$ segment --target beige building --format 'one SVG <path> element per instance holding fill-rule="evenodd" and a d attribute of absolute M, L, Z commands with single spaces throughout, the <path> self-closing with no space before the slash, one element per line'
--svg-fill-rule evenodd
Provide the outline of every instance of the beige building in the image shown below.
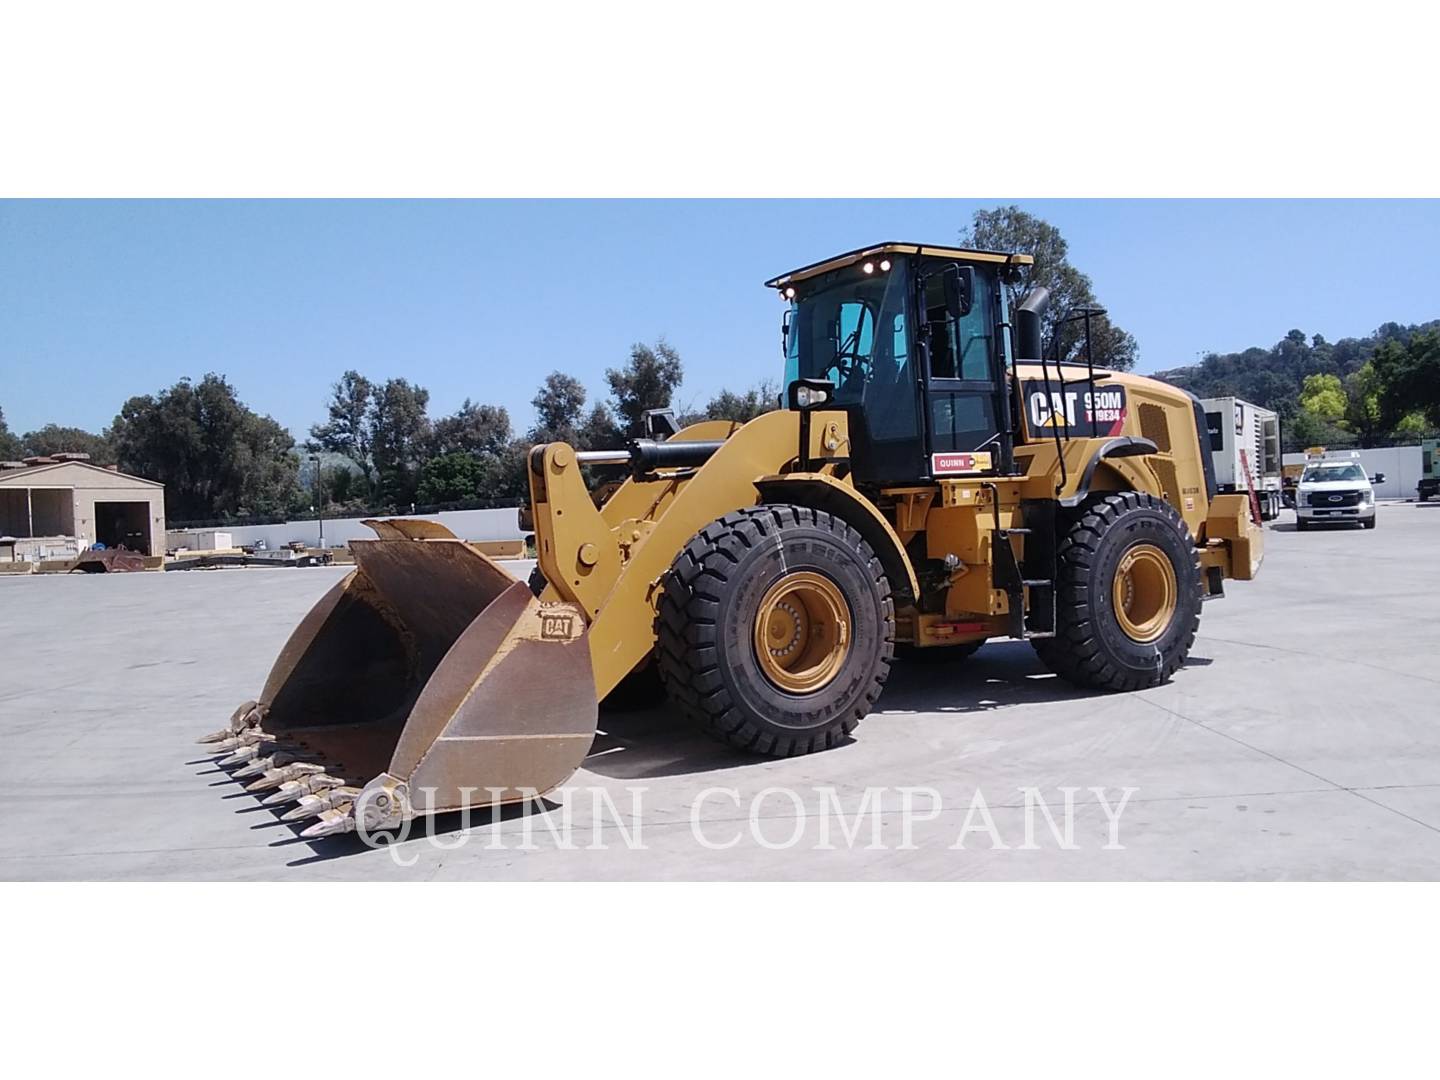
<path fill-rule="evenodd" d="M 15 558 L 36 561 L 77 554 L 98 542 L 151 555 L 164 555 L 165 546 L 164 485 L 78 460 L 59 460 L 16 468 L 0 468 L 0 537 L 5 538 L 5 549 L 13 537 Z M 11 552 L 0 549 L 0 559 Z"/>

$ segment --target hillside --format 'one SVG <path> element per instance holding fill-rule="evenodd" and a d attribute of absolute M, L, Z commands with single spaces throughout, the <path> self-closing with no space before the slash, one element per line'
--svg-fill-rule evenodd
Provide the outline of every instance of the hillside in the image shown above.
<path fill-rule="evenodd" d="M 1405 344 L 1415 333 L 1440 328 L 1440 319 L 1416 325 L 1384 324 L 1368 336 L 1344 338 L 1331 344 L 1318 334 L 1308 338 L 1301 330 L 1292 330 L 1271 348 L 1253 347 L 1237 353 L 1209 354 L 1199 364 L 1158 372 L 1153 376 L 1186 389 L 1200 397 L 1237 396 L 1273 410 L 1288 418 L 1299 413 L 1298 399 L 1305 377 L 1323 373 L 1344 379 L 1362 367 L 1382 342 L 1393 339 Z"/>

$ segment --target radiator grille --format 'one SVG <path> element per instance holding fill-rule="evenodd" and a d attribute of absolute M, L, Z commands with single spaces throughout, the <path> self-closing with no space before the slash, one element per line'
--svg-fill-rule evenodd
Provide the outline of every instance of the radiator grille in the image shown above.
<path fill-rule="evenodd" d="M 1311 492 L 1308 496 L 1308 502 L 1310 506 L 1322 508 L 1357 506 L 1360 500 L 1360 493 L 1357 489 L 1346 491 L 1331 491 Z"/>
<path fill-rule="evenodd" d="M 1161 453 L 1169 453 L 1172 449 L 1170 433 L 1166 411 L 1163 407 L 1148 403 L 1142 403 L 1139 408 L 1139 416 L 1142 435 L 1154 442 Z"/>
<path fill-rule="evenodd" d="M 1150 455 L 1146 459 L 1160 482 L 1165 499 L 1173 504 L 1178 504 L 1179 483 L 1175 465 L 1172 460 L 1154 455 Z"/>

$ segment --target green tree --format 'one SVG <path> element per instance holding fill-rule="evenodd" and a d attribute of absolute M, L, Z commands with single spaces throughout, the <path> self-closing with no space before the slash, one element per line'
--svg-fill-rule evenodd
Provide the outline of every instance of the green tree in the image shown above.
<path fill-rule="evenodd" d="M 529 471 L 527 465 L 531 444 L 525 440 L 515 440 L 499 454 L 482 459 L 483 475 L 477 486 L 482 499 L 489 502 L 502 505 L 519 505 L 529 500 Z"/>
<path fill-rule="evenodd" d="M 84 453 L 89 455 L 92 462 L 101 465 L 116 464 L 115 450 L 108 436 L 104 434 L 98 435 L 79 428 L 62 426 L 51 423 L 36 431 L 29 432 L 22 437 L 23 451 L 26 456 L 48 456 L 59 453 Z"/>
<path fill-rule="evenodd" d="M 1347 377 L 1343 382 L 1346 402 L 1343 421 L 1345 428 L 1359 437 L 1362 446 L 1372 446 L 1383 433 L 1383 420 L 1379 403 L 1380 381 L 1372 362 L 1367 361 L 1360 369 Z"/>
<path fill-rule="evenodd" d="M 1301 411 L 1308 413 L 1327 421 L 1334 422 L 1344 418 L 1347 402 L 1343 384 L 1336 375 L 1318 374 L 1306 377 L 1302 385 L 1299 401 Z"/>
<path fill-rule="evenodd" d="M 709 419 L 746 423 L 764 413 L 779 408 L 780 389 L 778 383 L 768 378 L 741 393 L 724 390 L 714 396 L 699 410 L 688 411 L 680 415 L 679 420 L 683 426 Z"/>
<path fill-rule="evenodd" d="M 362 474 L 352 466 L 340 465 L 322 466 L 319 472 L 319 491 L 311 490 L 317 501 L 322 501 L 328 514 L 332 507 L 338 507 L 342 512 L 348 510 L 360 513 L 365 509 L 366 485 Z"/>
<path fill-rule="evenodd" d="M 418 501 L 428 504 L 450 503 L 475 500 L 480 494 L 481 486 L 487 478 L 487 470 L 481 459 L 472 453 L 457 451 L 429 458 L 420 468 L 416 496 Z"/>
<path fill-rule="evenodd" d="M 555 370 L 545 378 L 532 401 L 537 417 L 535 427 L 531 429 L 529 439 L 534 444 L 553 441 L 574 442 L 576 433 L 582 422 L 582 416 L 587 396 L 584 386 L 578 379 Z"/>
<path fill-rule="evenodd" d="M 343 454 L 356 464 L 368 485 L 373 476 L 372 449 L 372 403 L 374 388 L 371 382 L 355 370 L 347 370 L 332 388 L 332 395 L 327 407 L 329 417 L 326 422 L 312 426 L 307 449 L 328 451 Z"/>
<path fill-rule="evenodd" d="M 475 404 L 467 397 L 457 413 L 434 421 L 429 451 L 433 455 L 464 453 L 476 455 L 498 454 L 505 450 L 512 438 L 511 423 L 507 410 L 502 407 Z"/>
<path fill-rule="evenodd" d="M 1034 264 L 1020 272 L 1024 288 L 1046 287 L 1052 295 L 1042 324 L 1047 343 L 1059 335 L 1062 359 L 1083 359 L 1084 332 L 1077 324 L 1061 329 L 1061 319 L 1078 308 L 1099 306 L 1091 279 L 1070 263 L 1067 243 L 1056 226 L 1013 205 L 975 211 L 971 224 L 960 232 L 961 245 L 973 249 L 1032 255 Z M 1095 365 L 1122 370 L 1133 368 L 1139 352 L 1134 337 L 1120 328 L 1106 315 L 1092 321 L 1091 331 Z"/>
<path fill-rule="evenodd" d="M 653 346 L 642 343 L 633 344 L 628 362 L 621 369 L 608 369 L 606 373 L 617 421 L 622 431 L 637 435 L 642 429 L 644 411 L 669 407 L 675 390 L 683 379 L 683 366 L 677 351 L 661 337 Z"/>
<path fill-rule="evenodd" d="M 1302 410 L 1293 419 L 1288 426 L 1286 435 L 1289 445 L 1299 448 L 1313 446 L 1333 446 L 1348 442 L 1346 434 L 1337 424 L 1318 413 Z"/>
<path fill-rule="evenodd" d="M 20 441 L 10 430 L 4 418 L 3 408 L 0 408 L 0 460 L 14 460 L 22 457 L 22 450 Z"/>
<path fill-rule="evenodd" d="M 369 417 L 370 449 L 377 483 L 381 496 L 397 506 L 414 500 L 418 474 L 431 433 L 426 411 L 430 392 L 402 378 L 393 378 L 374 391 Z"/>
<path fill-rule="evenodd" d="M 617 423 L 610 409 L 602 403 L 596 403 L 576 432 L 575 446 L 581 449 L 611 449 L 623 446 L 626 441 L 626 436 Z"/>
<path fill-rule="evenodd" d="M 293 502 L 298 490 L 299 461 L 291 435 L 272 418 L 256 414 L 238 400 L 232 387 L 222 376 L 211 373 L 195 384 L 186 378 L 158 394 L 132 397 L 123 405 L 110 430 L 121 469 L 165 484 L 166 514 L 175 521 L 283 513 Z"/>
<path fill-rule="evenodd" d="M 1421 412 L 1431 426 L 1440 426 L 1440 328 L 1412 334 L 1407 341 L 1394 337 L 1377 346 L 1372 362 L 1379 387 L 1378 400 L 1383 423 L 1396 426 L 1410 413 Z"/>
<path fill-rule="evenodd" d="M 1393 434 L 1402 438 L 1416 440 L 1429 437 L 1435 433 L 1435 426 L 1430 423 L 1422 412 L 1416 411 L 1405 415 L 1394 425 Z"/>

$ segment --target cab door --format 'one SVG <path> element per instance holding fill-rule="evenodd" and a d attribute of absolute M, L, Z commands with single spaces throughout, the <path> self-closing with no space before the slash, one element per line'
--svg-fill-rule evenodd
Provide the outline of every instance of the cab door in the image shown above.
<path fill-rule="evenodd" d="M 1004 372 L 995 332 L 999 284 L 985 271 L 952 263 L 926 268 L 917 290 L 921 319 L 921 339 L 929 473 L 935 477 L 994 472 L 997 464 L 1007 459 L 1009 437 L 1000 421 L 1004 414 Z"/>

